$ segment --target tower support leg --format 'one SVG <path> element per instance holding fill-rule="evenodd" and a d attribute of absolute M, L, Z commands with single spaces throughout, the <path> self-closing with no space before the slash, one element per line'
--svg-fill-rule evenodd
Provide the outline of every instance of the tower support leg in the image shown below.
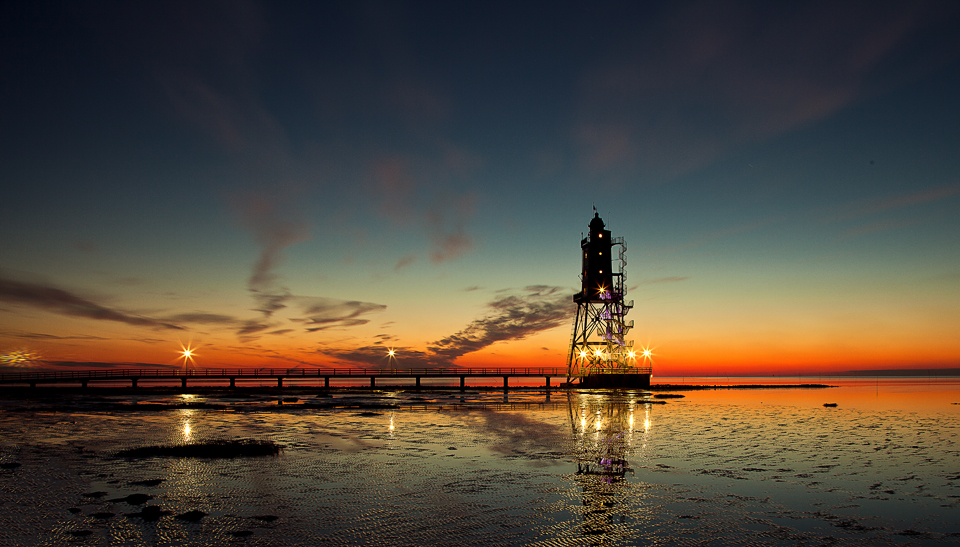
<path fill-rule="evenodd" d="M 185 389 L 186 387 L 187 389 L 187 379 L 188 378 L 185 377 L 181 378 L 181 387 Z"/>
<path fill-rule="evenodd" d="M 236 386 L 236 378 L 232 377 L 230 378 L 229 379 L 229 387 L 231 388 L 235 388 Z"/>
<path fill-rule="evenodd" d="M 372 376 L 370 378 L 370 386 L 371 388 L 375 388 L 376 386 L 375 381 L 376 377 Z"/>
<path fill-rule="evenodd" d="M 503 376 L 503 386 L 504 390 L 507 390 L 508 388 L 508 376 Z"/>
<path fill-rule="evenodd" d="M 465 391 L 465 376 L 460 376 L 460 391 Z"/>
<path fill-rule="evenodd" d="M 330 386 L 330 378 L 329 376 L 325 376 L 324 379 L 324 386 L 325 388 L 329 388 Z"/>
<path fill-rule="evenodd" d="M 277 380 L 277 386 L 278 388 L 282 388 L 283 386 L 283 379 L 282 377 L 278 377 Z"/>
<path fill-rule="evenodd" d="M 137 378 L 131 378 L 132 384 L 133 389 L 138 387 L 138 380 Z"/>

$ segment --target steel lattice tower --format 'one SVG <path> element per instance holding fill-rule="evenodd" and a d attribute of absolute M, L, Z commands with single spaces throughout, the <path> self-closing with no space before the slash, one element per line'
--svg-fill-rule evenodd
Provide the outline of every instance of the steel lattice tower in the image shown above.
<path fill-rule="evenodd" d="M 601 374 L 624 374 L 635 372 L 635 353 L 632 349 L 634 342 L 624 339 L 634 322 L 624 319 L 634 303 L 624 301 L 626 290 L 625 260 L 626 245 L 621 237 L 613 238 L 596 212 L 589 225 L 589 235 L 581 241 L 582 261 L 582 290 L 572 297 L 578 306 L 567 360 L 568 380 Z M 613 253 L 615 246 L 619 257 L 614 260 Z"/>

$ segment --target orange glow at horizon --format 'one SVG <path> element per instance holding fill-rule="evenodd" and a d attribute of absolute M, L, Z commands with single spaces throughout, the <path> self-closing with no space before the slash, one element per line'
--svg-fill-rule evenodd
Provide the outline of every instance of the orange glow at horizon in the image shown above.
<path fill-rule="evenodd" d="M 741 323 L 731 324 L 710 318 L 710 322 L 680 323 L 678 330 L 668 329 L 659 322 L 635 327 L 645 338 L 656 339 L 656 348 L 641 343 L 634 351 L 634 358 L 653 361 L 654 374 L 658 376 L 758 376 L 832 373 L 851 370 L 902 369 L 924 370 L 959 366 L 960 340 L 942 335 L 937 331 L 927 334 L 907 330 L 894 337 L 885 330 L 859 330 L 819 327 L 815 330 L 774 331 L 757 327 L 748 329 Z M 57 361 L 89 362 L 92 369 L 104 366 L 165 366 L 225 368 L 273 368 L 316 367 L 324 368 L 377 367 L 375 359 L 369 363 L 344 361 L 335 351 L 319 351 L 313 339 L 296 335 L 262 339 L 259 345 L 240 345 L 232 335 L 205 334 L 202 343 L 190 342 L 171 356 L 170 348 L 159 341 L 141 339 L 136 328 L 121 326 L 100 330 L 98 334 L 112 339 L 91 341 L 32 340 L 23 350 L 43 356 L 42 361 L 28 366 L 55 365 Z M 520 340 L 500 341 L 458 357 L 452 364 L 463 367 L 566 367 L 569 353 L 569 328 L 565 325 Z M 407 346 L 382 348 L 379 358 L 391 362 L 404 354 L 404 367 L 431 367 L 424 357 L 431 340 L 441 338 L 443 332 L 420 332 Z M 79 320 L 68 320 L 65 325 L 80 324 Z M 591 356 L 592 350 L 581 357 Z"/>

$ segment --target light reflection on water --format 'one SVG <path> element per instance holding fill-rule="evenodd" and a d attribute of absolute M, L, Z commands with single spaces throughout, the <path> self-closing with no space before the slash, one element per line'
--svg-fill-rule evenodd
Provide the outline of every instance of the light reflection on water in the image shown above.
<path fill-rule="evenodd" d="M 0 539 L 16 545 L 44 530 L 36 544 L 56 545 L 77 540 L 69 532 L 90 531 L 83 544 L 198 545 L 242 541 L 252 544 L 429 544 L 578 545 L 803 543 L 882 544 L 956 544 L 960 535 L 954 516 L 960 497 L 960 428 L 954 406 L 935 412 L 895 408 L 829 408 L 807 402 L 809 392 L 779 391 L 717 401 L 710 392 L 654 405 L 649 393 L 554 393 L 548 405 L 542 393 L 510 393 L 509 401 L 542 405 L 489 410 L 503 401 L 503 394 L 388 394 L 383 397 L 432 409 L 315 410 L 286 405 L 239 410 L 246 402 L 220 410 L 191 409 L 111 412 L 9 412 L 0 413 L 0 463 L 19 461 L 21 468 L 0 471 Z M 119 449 L 148 444 L 237 437 L 269 438 L 287 446 L 280 457 L 223 460 L 179 459 L 119 460 L 108 456 Z M 152 522 L 126 515 L 142 509 L 115 500 L 134 493 L 151 494 L 149 503 L 171 512 Z M 486 409 L 452 410 L 440 404 L 486 402 Z M 208 513 L 197 523 L 174 518 L 192 509 Z M 377 396 L 357 395 L 355 401 L 377 401 Z M 839 396 L 820 390 L 817 400 Z M 153 487 L 131 483 L 162 480 Z"/>
<path fill-rule="evenodd" d="M 179 409 L 181 427 L 177 430 L 173 431 L 171 436 L 175 439 L 174 443 L 181 444 L 189 443 L 194 440 L 192 427 L 191 426 L 191 419 L 196 411 L 192 409 Z M 178 438 L 177 433 L 181 433 Z"/>

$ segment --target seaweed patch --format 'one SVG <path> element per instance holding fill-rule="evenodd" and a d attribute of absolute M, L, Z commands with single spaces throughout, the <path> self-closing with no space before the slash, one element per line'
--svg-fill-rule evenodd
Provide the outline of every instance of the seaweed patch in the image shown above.
<path fill-rule="evenodd" d="M 115 456 L 119 458 L 179 457 L 212 458 L 225 458 L 271 456 L 279 454 L 283 446 L 272 441 L 253 439 L 240 439 L 230 440 L 219 439 L 178 445 L 156 445 L 118 451 Z"/>

